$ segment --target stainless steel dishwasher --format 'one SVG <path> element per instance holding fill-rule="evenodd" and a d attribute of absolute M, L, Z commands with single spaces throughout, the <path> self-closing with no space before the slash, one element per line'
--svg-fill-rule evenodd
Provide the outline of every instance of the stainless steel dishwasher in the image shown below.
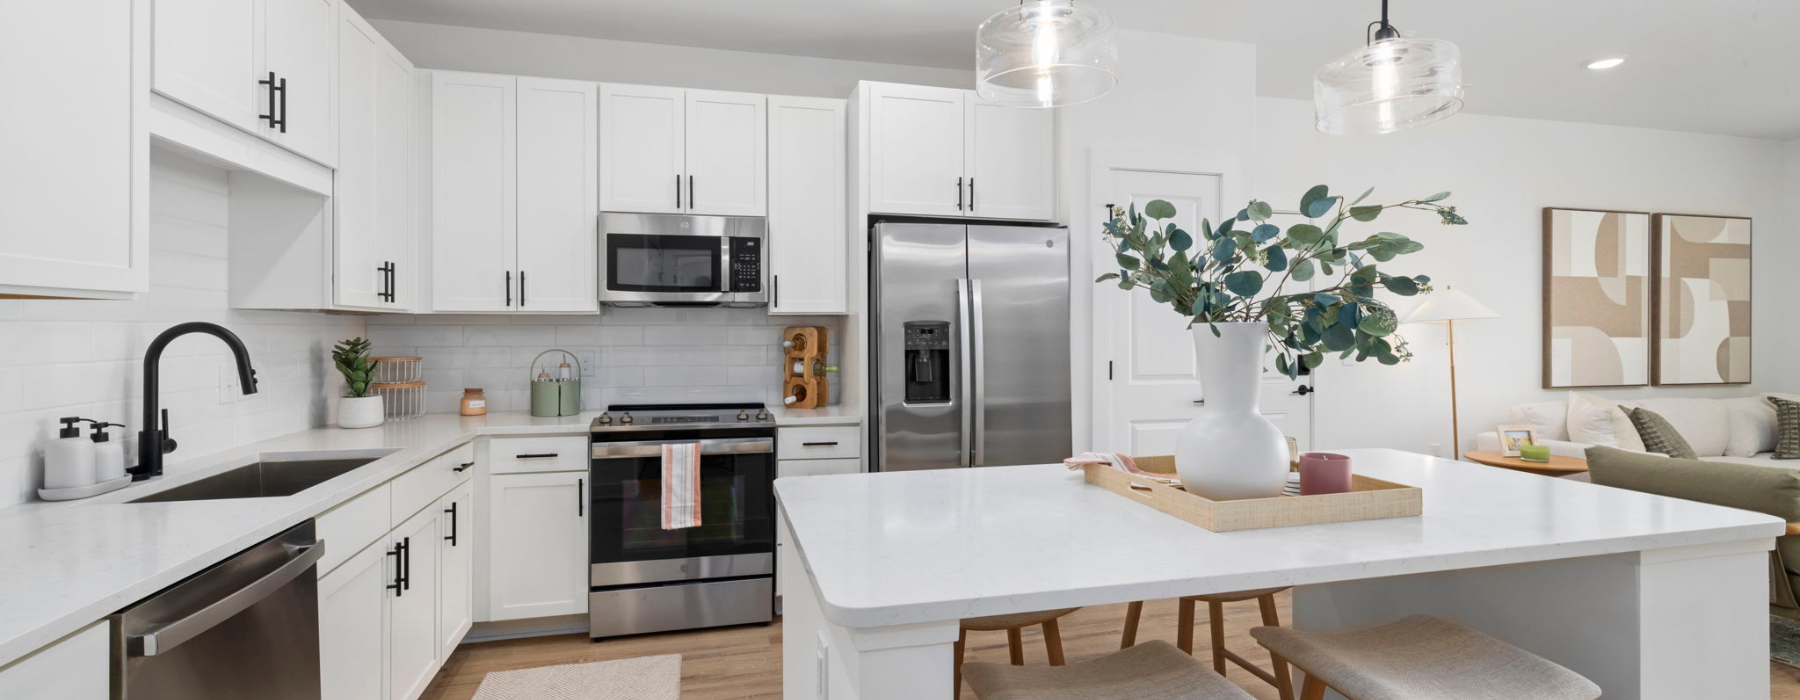
<path fill-rule="evenodd" d="M 313 520 L 309 520 L 110 616 L 113 641 L 113 699 L 118 700 L 317 700 L 321 697 L 316 563 L 324 552 L 324 543 L 316 540 Z"/>

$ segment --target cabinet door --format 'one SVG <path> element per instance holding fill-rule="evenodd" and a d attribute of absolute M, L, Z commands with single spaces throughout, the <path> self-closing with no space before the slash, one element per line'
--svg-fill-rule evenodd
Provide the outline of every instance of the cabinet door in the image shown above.
<path fill-rule="evenodd" d="M 491 619 L 498 621 L 586 613 L 588 579 L 585 471 L 559 473 L 496 475 L 490 479 L 489 536 L 486 542 L 490 565 L 489 606 Z"/>
<path fill-rule="evenodd" d="M 686 209 L 695 214 L 718 215 L 763 216 L 767 211 L 767 98 L 763 95 L 727 92 L 688 90 L 686 94 L 685 141 Z"/>
<path fill-rule="evenodd" d="M 0 92 L 12 100 L 0 113 L 0 249 L 0 294 L 119 298 L 148 289 L 148 182 L 149 140 L 143 115 L 148 99 L 150 0 L 106 3 L 54 2 L 7 3 L 0 25 Z"/>
<path fill-rule="evenodd" d="M 598 214 L 597 187 L 597 84 L 585 82 L 531 78 L 518 78 L 517 211 L 517 309 L 528 312 L 597 310 L 596 255 Z"/>
<path fill-rule="evenodd" d="M 266 130 L 271 139 L 302 155 L 327 165 L 335 165 L 335 121 L 332 91 L 335 73 L 335 44 L 338 0 L 262 0 L 265 5 L 264 40 L 265 72 L 274 72 L 278 81 L 285 80 L 284 93 L 278 101 L 282 121 L 281 128 Z"/>
<path fill-rule="evenodd" d="M 514 77 L 437 71 L 432 74 L 432 239 L 433 311 L 504 311 L 513 308 L 516 230 L 515 149 L 515 81 Z"/>
<path fill-rule="evenodd" d="M 0 668 L 0 698 L 75 700 L 107 700 L 111 695 L 109 680 L 111 676 L 110 659 L 111 648 L 108 622 L 102 621 Z"/>
<path fill-rule="evenodd" d="M 985 102 L 970 94 L 967 103 L 966 173 L 969 178 L 967 212 L 973 217 L 1048 221 L 1055 218 L 1055 186 L 1053 110 L 1006 107 Z"/>
<path fill-rule="evenodd" d="M 772 298 L 768 313 L 834 314 L 847 312 L 845 212 L 845 104 L 843 100 L 773 96 L 769 98 L 769 135 L 769 249 Z"/>
<path fill-rule="evenodd" d="M 871 212 L 878 213 L 960 216 L 964 214 L 964 152 L 965 126 L 964 105 L 966 90 L 877 83 L 869 85 L 869 207 Z"/>
<path fill-rule="evenodd" d="M 154 90 L 159 93 L 240 128 L 259 133 L 265 128 L 270 96 L 269 88 L 258 83 L 265 78 L 262 47 L 264 2 L 249 0 L 154 0 Z M 9 24 L 22 25 L 23 19 L 9 19 Z M 92 48 L 100 49 L 102 42 L 96 41 Z"/>
<path fill-rule="evenodd" d="M 339 159 L 334 175 L 335 303 L 341 306 L 397 310 L 410 308 L 415 273 L 411 195 L 414 67 L 348 6 L 343 8 L 338 41 Z M 382 269 L 393 263 L 394 301 L 384 298 L 390 276 Z"/>
<path fill-rule="evenodd" d="M 440 658 L 446 658 L 462 640 L 472 625 L 472 592 L 473 551 L 475 544 L 474 488 L 473 481 L 466 481 L 442 499 L 440 513 L 445 533 L 441 541 L 439 615 Z"/>
<path fill-rule="evenodd" d="M 319 580 L 319 633 L 322 700 L 381 700 L 386 690 L 387 631 L 388 607 L 395 594 L 385 587 L 393 580 L 387 561 L 394 558 L 386 554 L 392 546 L 385 539 L 370 545 Z"/>
<path fill-rule="evenodd" d="M 629 85 L 601 84 L 600 89 L 600 209 L 612 212 L 678 213 L 686 203 L 685 181 L 683 177 L 684 93 L 682 89 Z"/>
<path fill-rule="evenodd" d="M 389 668 L 388 700 L 414 700 L 428 686 L 440 660 L 441 640 L 437 632 L 439 617 L 439 548 L 443 535 L 439 510 L 433 504 L 411 518 L 393 531 L 391 537 L 393 542 L 403 545 L 403 554 L 398 558 L 403 574 L 402 587 L 389 602 Z M 388 557 L 392 566 L 396 558 Z"/>

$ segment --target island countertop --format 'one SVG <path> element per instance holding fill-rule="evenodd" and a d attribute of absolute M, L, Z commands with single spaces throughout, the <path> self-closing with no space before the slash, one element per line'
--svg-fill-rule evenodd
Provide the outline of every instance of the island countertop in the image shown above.
<path fill-rule="evenodd" d="M 1214 533 L 1093 486 L 1060 464 L 781 478 L 776 483 L 777 498 L 826 619 L 846 628 L 881 627 L 1028 611 L 1463 569 L 1768 538 L 1784 534 L 1783 521 L 1757 513 L 1497 469 L 1393 450 L 1346 450 L 1359 473 L 1424 489 L 1424 515 L 1416 517 Z"/>

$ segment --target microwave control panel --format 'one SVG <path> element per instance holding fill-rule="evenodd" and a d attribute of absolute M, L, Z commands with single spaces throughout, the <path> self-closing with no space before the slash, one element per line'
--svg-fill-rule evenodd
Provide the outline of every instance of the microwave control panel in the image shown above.
<path fill-rule="evenodd" d="M 737 292 L 760 292 L 763 254 L 763 240 L 759 238 L 733 237 L 731 241 L 731 290 Z"/>

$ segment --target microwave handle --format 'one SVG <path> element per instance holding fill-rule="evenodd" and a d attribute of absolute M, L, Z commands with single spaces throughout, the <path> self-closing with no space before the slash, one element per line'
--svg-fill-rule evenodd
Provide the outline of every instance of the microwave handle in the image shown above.
<path fill-rule="evenodd" d="M 721 293 L 731 293 L 736 291 L 736 262 L 733 256 L 731 235 L 720 236 L 721 246 L 720 282 L 719 287 Z"/>

